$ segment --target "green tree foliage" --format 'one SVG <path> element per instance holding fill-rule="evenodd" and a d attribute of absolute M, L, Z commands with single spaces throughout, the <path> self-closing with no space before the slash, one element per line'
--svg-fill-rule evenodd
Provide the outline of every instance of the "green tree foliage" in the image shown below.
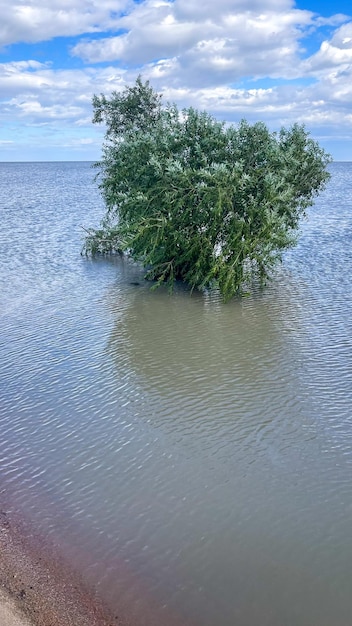
<path fill-rule="evenodd" d="M 171 286 L 177 278 L 198 289 L 217 285 L 225 300 L 247 287 L 253 279 L 265 280 L 274 264 L 280 259 L 283 251 L 295 243 L 300 219 L 329 178 L 326 168 L 331 158 L 309 136 L 304 127 L 297 124 L 272 134 L 262 122 L 251 125 L 244 121 L 235 126 L 227 126 L 206 113 L 190 108 L 179 111 L 174 104 L 161 108 L 161 97 L 139 77 L 134 85 L 108 99 L 103 95 L 93 99 L 94 123 L 105 122 L 107 128 L 102 158 L 98 165 L 100 186 L 106 205 L 106 214 L 99 229 L 90 231 L 85 243 L 86 254 L 127 253 L 146 267 L 146 277 Z"/>

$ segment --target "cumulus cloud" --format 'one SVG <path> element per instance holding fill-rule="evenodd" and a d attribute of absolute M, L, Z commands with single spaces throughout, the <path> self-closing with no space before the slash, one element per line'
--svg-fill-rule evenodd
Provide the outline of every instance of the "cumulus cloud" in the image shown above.
<path fill-rule="evenodd" d="M 306 61 L 304 69 L 308 72 L 317 73 L 325 72 L 339 66 L 349 66 L 352 62 L 352 21 L 343 25 L 336 30 L 330 41 L 323 41 L 318 52 Z"/>
<path fill-rule="evenodd" d="M 4 46 L 19 42 L 37 42 L 47 40 L 59 36 L 70 36 L 101 31 L 108 31 L 117 27 L 121 13 L 128 9 L 128 6 L 133 4 L 132 0 L 51 0 L 49 4 L 46 0 L 11 0 L 0 0 L 0 12 L 1 16 L 0 31 L 0 45 Z"/>
<path fill-rule="evenodd" d="M 48 65 L 32 61 L 16 62 L 0 65 L 0 118 L 2 124 L 17 119 L 22 119 L 31 124 L 53 123 L 82 126 L 91 126 L 92 111 L 91 102 L 93 93 L 102 91 L 108 93 L 122 81 L 121 75 L 117 75 L 114 67 L 99 71 L 89 68 L 82 70 L 52 70 Z"/>
<path fill-rule="evenodd" d="M 169 59 L 176 60 L 169 67 L 169 77 L 181 83 L 205 82 L 209 84 L 219 84 L 225 80 L 237 80 L 243 76 L 292 76 L 299 60 L 300 38 L 305 28 L 313 26 L 314 18 L 313 12 L 294 9 L 289 0 L 267 0 L 247 2 L 230 0 L 195 2 L 156 0 L 149 0 L 137 6 L 119 21 L 126 32 L 122 36 L 79 42 L 72 50 L 72 54 L 80 57 L 89 63 L 117 61 L 124 68 L 132 64 L 142 66 L 148 63 Z M 168 70 L 164 64 L 164 77 Z"/>
<path fill-rule="evenodd" d="M 50 3 L 39 0 L 16 0 L 11 4 L 0 0 L 2 19 L 0 26 L 0 43 L 37 42 L 52 38 L 84 35 L 70 50 L 76 69 L 62 69 L 49 61 L 39 62 L 36 58 L 0 64 L 0 123 L 11 125 L 13 120 L 37 128 L 43 126 L 57 136 L 58 129 L 66 129 L 66 141 L 71 128 L 78 133 L 71 141 L 77 146 L 88 147 L 96 143 L 97 129 L 91 125 L 91 100 L 93 93 L 110 93 L 134 82 L 138 72 L 150 80 L 155 88 L 164 93 L 164 101 L 175 101 L 181 107 L 190 105 L 207 110 L 224 120 L 235 122 L 244 117 L 251 121 L 262 119 L 273 128 L 299 121 L 327 136 L 336 128 L 345 129 L 347 135 L 351 126 L 352 76 L 352 21 L 340 14 L 322 17 L 312 11 L 296 9 L 293 0 L 146 0 L 54 0 Z M 309 56 L 305 49 L 305 37 L 311 37 L 314 32 L 319 32 L 319 43 L 314 53 Z"/>

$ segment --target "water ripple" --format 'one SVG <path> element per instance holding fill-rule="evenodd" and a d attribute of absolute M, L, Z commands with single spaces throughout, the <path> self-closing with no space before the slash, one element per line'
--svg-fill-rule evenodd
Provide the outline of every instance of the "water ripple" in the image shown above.
<path fill-rule="evenodd" d="M 351 277 L 351 165 L 334 163 L 332 184 L 311 210 L 298 247 L 288 253 L 272 284 L 263 292 L 223 305 L 215 293 L 196 294 L 179 285 L 172 296 L 162 290 L 151 292 L 139 266 L 116 259 L 91 261 L 80 258 L 80 226 L 96 222 L 103 208 L 87 164 L 23 164 L 25 175 L 18 164 L 0 164 L 7 178 L 0 178 L 0 207 L 4 224 L 0 237 L 1 350 L 0 373 L 0 464 L 3 489 L 8 490 L 44 533 L 53 534 L 112 605 L 143 597 L 139 624 L 156 624 L 165 606 L 180 623 L 213 626 L 222 615 L 222 626 L 246 625 L 348 626 L 351 606 L 348 582 L 352 549 L 349 524 L 352 456 Z"/>

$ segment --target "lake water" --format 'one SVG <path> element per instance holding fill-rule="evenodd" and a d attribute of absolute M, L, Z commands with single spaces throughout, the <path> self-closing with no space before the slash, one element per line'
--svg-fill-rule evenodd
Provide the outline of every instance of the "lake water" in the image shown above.
<path fill-rule="evenodd" d="M 331 164 L 332 180 L 303 223 L 299 245 L 287 254 L 273 281 L 263 292 L 222 305 L 216 294 L 197 294 L 179 286 L 171 296 L 164 290 L 151 291 L 138 266 L 119 259 L 90 260 L 79 255 L 85 227 L 97 225 L 104 211 L 90 163 L 0 163 L 0 318 L 1 332 L 0 387 L 0 457 L 1 487 L 44 533 L 55 540 L 112 608 L 144 625 L 241 626 L 350 626 L 352 617 L 352 163 Z"/>

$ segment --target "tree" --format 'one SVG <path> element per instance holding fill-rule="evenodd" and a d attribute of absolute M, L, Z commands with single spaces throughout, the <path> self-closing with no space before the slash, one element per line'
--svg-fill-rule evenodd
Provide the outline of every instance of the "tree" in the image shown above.
<path fill-rule="evenodd" d="M 175 104 L 161 108 L 161 97 L 139 77 L 135 85 L 111 96 L 93 97 L 94 123 L 105 122 L 107 127 L 102 157 L 98 164 L 100 185 L 106 206 L 106 214 L 99 230 L 90 230 L 85 243 L 86 254 L 125 252 L 146 267 L 146 277 L 155 280 L 157 285 L 165 282 L 171 287 L 177 278 L 199 289 L 217 285 L 225 300 L 242 291 L 253 280 L 265 281 L 271 269 L 281 258 L 283 251 L 295 243 L 300 220 L 328 179 L 327 166 L 331 159 L 309 136 L 304 127 L 297 124 L 273 134 L 262 122 L 251 125 L 243 120 L 236 126 L 227 126 L 207 113 L 190 108 L 179 111 Z"/>

